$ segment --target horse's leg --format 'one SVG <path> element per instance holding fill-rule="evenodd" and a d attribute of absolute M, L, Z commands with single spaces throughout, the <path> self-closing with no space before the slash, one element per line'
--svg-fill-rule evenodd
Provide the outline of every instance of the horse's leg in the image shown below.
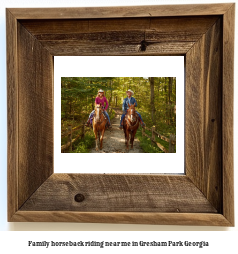
<path fill-rule="evenodd" d="M 96 151 L 98 151 L 98 142 L 97 135 L 97 131 L 93 125 L 94 136 L 95 134 L 96 147 Z"/>
<path fill-rule="evenodd" d="M 134 140 L 135 132 L 132 132 L 131 135 L 131 148 L 133 148 L 133 144 Z"/>
<path fill-rule="evenodd" d="M 126 126 L 124 126 L 124 130 L 125 138 L 125 144 L 127 147 L 127 131 Z"/>
<path fill-rule="evenodd" d="M 129 152 L 129 130 L 126 130 L 126 140 L 127 138 L 126 147 L 127 151 Z"/>
<path fill-rule="evenodd" d="M 127 133 L 126 129 L 124 129 L 125 139 L 125 145 L 127 145 Z"/>
<path fill-rule="evenodd" d="M 98 136 L 99 146 L 100 144 L 100 131 L 98 131 Z"/>
<path fill-rule="evenodd" d="M 100 149 L 102 149 L 103 140 L 105 129 L 105 128 L 101 131 L 100 144 Z"/>

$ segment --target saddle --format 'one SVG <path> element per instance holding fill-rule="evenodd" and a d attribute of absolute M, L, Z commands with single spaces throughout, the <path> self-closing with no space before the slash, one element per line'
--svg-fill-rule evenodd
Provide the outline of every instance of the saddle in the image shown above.
<path fill-rule="evenodd" d="M 104 111 L 102 112 L 104 117 L 107 121 L 105 127 L 106 127 L 106 131 L 109 127 L 109 122 L 107 117 Z"/>

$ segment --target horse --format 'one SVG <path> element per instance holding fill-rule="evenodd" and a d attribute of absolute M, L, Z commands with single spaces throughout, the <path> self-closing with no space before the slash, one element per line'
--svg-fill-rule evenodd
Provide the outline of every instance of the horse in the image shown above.
<path fill-rule="evenodd" d="M 96 151 L 98 151 L 98 139 L 100 143 L 100 151 L 102 148 L 103 138 L 106 127 L 107 121 L 108 121 L 106 116 L 103 113 L 103 108 L 100 102 L 100 105 L 98 104 L 95 105 L 95 113 L 92 124 L 93 125 L 93 129 L 95 137 L 96 145 Z"/>
<path fill-rule="evenodd" d="M 123 127 L 125 135 L 125 140 L 126 150 L 129 151 L 129 137 L 130 139 L 131 148 L 133 148 L 133 144 L 135 135 L 139 126 L 139 121 L 138 116 L 135 109 L 135 102 L 133 105 L 129 104 L 129 107 L 125 116 L 123 124 Z M 131 134 L 131 139 L 130 137 Z"/>

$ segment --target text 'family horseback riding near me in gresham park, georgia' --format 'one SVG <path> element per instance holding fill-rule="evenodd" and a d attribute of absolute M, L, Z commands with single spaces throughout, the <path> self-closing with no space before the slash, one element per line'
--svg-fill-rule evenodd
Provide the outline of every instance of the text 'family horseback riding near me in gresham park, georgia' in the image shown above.
<path fill-rule="evenodd" d="M 187 241 L 149 241 L 151 242 L 145 241 L 127 241 L 123 242 L 117 241 L 118 242 L 98 241 L 66 241 L 62 242 L 52 241 L 42 241 L 40 242 L 28 241 L 28 247 L 43 247 L 47 248 L 54 247 L 97 247 L 101 248 L 108 247 L 196 247 L 200 248 L 207 247 L 209 246 L 209 242 L 205 241 L 199 241 L 195 242 Z"/>

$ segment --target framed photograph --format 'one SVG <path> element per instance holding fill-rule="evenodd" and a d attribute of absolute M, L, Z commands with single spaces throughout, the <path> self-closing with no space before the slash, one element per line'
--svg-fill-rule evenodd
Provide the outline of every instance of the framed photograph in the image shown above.
<path fill-rule="evenodd" d="M 233 86 L 234 64 L 234 33 L 235 3 L 225 4 L 177 5 L 81 8 L 14 8 L 6 9 L 7 38 L 7 85 L 8 107 L 8 222 L 58 222 L 125 223 L 179 225 L 234 226 L 233 143 Z M 184 111 L 184 142 L 183 165 L 174 165 L 183 170 L 183 174 L 158 173 L 159 166 L 156 162 L 146 161 L 146 172 L 128 171 L 118 172 L 110 170 L 105 172 L 87 172 L 79 162 L 78 173 L 68 173 L 71 168 L 66 168 L 65 173 L 57 173 L 55 153 L 55 113 L 59 108 L 54 103 L 55 86 L 62 85 L 54 80 L 54 67 L 56 58 L 61 56 L 100 57 L 138 57 L 139 61 L 148 57 L 171 56 L 184 56 Z M 132 167 L 133 161 L 129 151 L 121 162 L 123 166 Z M 96 153 L 92 153 L 90 161 L 97 167 Z M 98 77 L 92 74 L 88 76 L 82 75 L 60 77 Z M 145 77 L 174 77 L 156 74 Z M 140 77 L 141 75 L 125 75 L 121 74 L 125 77 Z M 155 64 L 148 62 L 149 69 Z M 108 77 L 123 77 L 117 74 Z M 152 154 L 152 156 L 161 156 L 161 154 Z"/>
<path fill-rule="evenodd" d="M 64 57 L 60 56 L 54 58 L 54 141 L 54 173 L 155 173 L 184 173 L 184 56 L 94 56 L 80 56 Z M 93 121 L 95 114 L 95 103 L 99 98 L 99 94 L 105 100 L 104 104 L 107 116 L 100 115 L 103 121 L 98 123 L 99 128 L 105 123 L 110 121 L 110 126 L 105 125 L 98 134 L 93 127 Z M 123 126 L 123 118 L 128 120 L 131 115 L 122 115 L 128 106 L 129 96 L 136 104 L 134 113 L 138 115 L 134 122 L 129 122 L 128 128 L 135 131 L 127 134 L 129 139 L 134 138 L 133 143 L 129 143 L 127 148 L 126 130 Z M 105 167 L 97 167 L 91 162 L 92 158 L 99 163 L 105 160 Z M 125 167 L 122 162 L 126 160 L 133 161 L 133 167 Z M 151 167 L 148 171 L 148 160 L 151 165 L 158 163 L 167 166 Z M 95 143 L 95 131 L 98 139 L 98 149 Z M 133 95 L 127 93 L 129 89 Z M 145 77 L 139 77 L 143 73 Z M 102 90 L 103 94 L 97 93 Z M 156 75 L 160 77 L 150 77 Z M 101 144 L 99 138 L 101 136 Z"/>

